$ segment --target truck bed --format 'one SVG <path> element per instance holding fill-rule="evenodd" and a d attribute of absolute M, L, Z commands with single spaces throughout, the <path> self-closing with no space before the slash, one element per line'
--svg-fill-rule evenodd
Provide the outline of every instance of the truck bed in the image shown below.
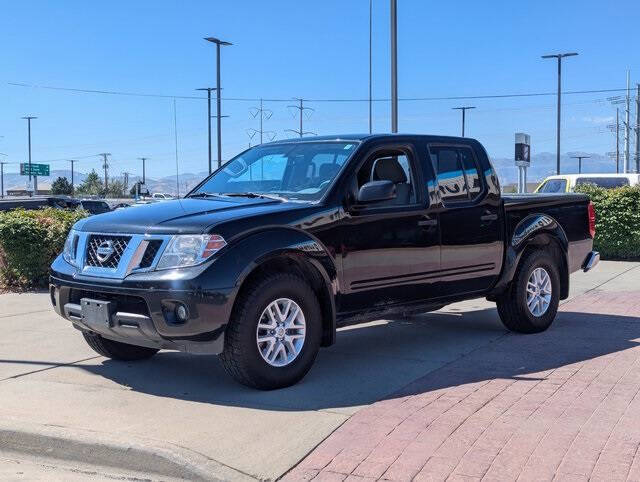
<path fill-rule="evenodd" d="M 551 193 L 549 194 L 539 193 L 533 194 L 506 194 L 502 196 L 506 211 L 514 211 L 524 209 L 531 211 L 537 208 L 548 207 L 578 203 L 588 203 L 589 199 L 587 195 L 574 193 L 565 193 L 559 194 Z"/>

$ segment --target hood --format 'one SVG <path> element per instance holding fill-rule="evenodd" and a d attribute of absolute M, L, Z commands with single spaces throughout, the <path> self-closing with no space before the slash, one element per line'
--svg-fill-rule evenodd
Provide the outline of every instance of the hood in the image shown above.
<path fill-rule="evenodd" d="M 87 232 L 146 234 L 199 234 L 205 232 L 211 226 L 220 222 L 242 217 L 271 213 L 289 209 L 300 204 L 268 199 L 236 197 L 232 198 L 210 198 L 206 199 L 188 198 L 170 201 L 163 201 L 146 205 L 135 206 L 83 219 L 74 228 Z"/>

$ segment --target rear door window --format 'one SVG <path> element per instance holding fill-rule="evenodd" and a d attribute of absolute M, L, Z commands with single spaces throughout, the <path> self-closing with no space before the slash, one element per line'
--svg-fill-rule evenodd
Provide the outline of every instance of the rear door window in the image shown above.
<path fill-rule="evenodd" d="M 621 176 L 622 177 L 581 177 L 577 178 L 576 182 L 576 186 L 587 184 L 593 184 L 599 187 L 606 188 L 614 188 L 626 186 L 630 185 L 629 179 Z"/>
<path fill-rule="evenodd" d="M 428 146 L 432 162 L 436 169 L 438 188 L 442 199 L 445 204 L 459 202 L 472 201 L 478 197 L 482 190 L 479 167 L 472 149 L 466 146 Z"/>
<path fill-rule="evenodd" d="M 545 181 L 538 191 L 538 192 L 543 193 L 562 193 L 566 192 L 567 181 L 564 179 L 550 179 Z"/>

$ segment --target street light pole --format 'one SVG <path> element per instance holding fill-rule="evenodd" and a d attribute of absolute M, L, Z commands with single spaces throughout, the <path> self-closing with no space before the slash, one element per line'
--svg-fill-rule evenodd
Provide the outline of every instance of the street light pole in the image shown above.
<path fill-rule="evenodd" d="M 150 159 L 147 157 L 140 157 L 137 159 L 142 161 L 142 184 L 145 185 L 146 183 L 146 160 Z"/>
<path fill-rule="evenodd" d="M 575 156 L 571 156 L 571 158 L 576 159 L 578 159 L 579 174 L 581 174 L 582 159 L 587 159 L 591 157 L 589 156 L 582 156 L 579 155 Z"/>
<path fill-rule="evenodd" d="M 31 175 L 31 119 L 38 119 L 34 116 L 25 116 L 21 119 L 26 119 L 28 124 L 28 155 L 29 177 L 29 187 L 31 187 L 32 176 Z M 30 190 L 28 195 L 32 196 L 33 192 Z M 34 184 L 35 187 L 35 181 Z"/>
<path fill-rule="evenodd" d="M 74 187 L 74 164 L 79 161 L 75 160 L 69 160 L 69 161 L 71 164 L 71 179 L 72 195 L 73 195 L 75 190 Z"/>
<path fill-rule="evenodd" d="M 556 172 L 559 176 L 560 172 L 560 143 L 561 121 L 561 72 L 562 58 L 572 56 L 576 56 L 579 54 L 574 52 L 568 53 L 542 55 L 543 59 L 553 58 L 557 59 L 558 84 L 557 91 L 557 155 Z"/>
<path fill-rule="evenodd" d="M 207 119 L 208 117 L 208 164 L 209 174 L 213 173 L 212 172 L 212 158 L 211 135 L 211 91 L 218 89 L 212 88 L 206 87 L 208 88 L 201 88 L 195 89 L 201 91 L 207 91 L 207 98 L 208 102 L 207 104 L 208 108 L 207 110 L 208 114 Z"/>
<path fill-rule="evenodd" d="M 390 40 L 391 48 L 391 129 L 392 133 L 398 133 L 398 97 L 397 74 L 397 0 L 390 0 L 390 26 L 391 36 Z"/>
<path fill-rule="evenodd" d="M 205 40 L 216 44 L 216 59 L 217 71 L 216 80 L 217 102 L 217 140 L 218 168 L 220 168 L 222 164 L 221 133 L 221 86 L 220 57 L 220 46 L 229 46 L 233 44 L 213 37 L 207 37 Z"/>
<path fill-rule="evenodd" d="M 7 163 L 5 162 L 0 161 L 0 198 L 4 199 L 4 165 Z"/>
<path fill-rule="evenodd" d="M 451 108 L 454 110 L 461 110 L 462 116 L 462 137 L 465 137 L 465 120 L 466 116 L 465 115 L 467 110 L 477 108 L 474 106 L 462 106 L 458 107 Z"/>
<path fill-rule="evenodd" d="M 373 0 L 370 0 L 369 3 L 369 97 L 368 101 L 369 113 L 369 133 L 372 134 L 372 4 Z"/>

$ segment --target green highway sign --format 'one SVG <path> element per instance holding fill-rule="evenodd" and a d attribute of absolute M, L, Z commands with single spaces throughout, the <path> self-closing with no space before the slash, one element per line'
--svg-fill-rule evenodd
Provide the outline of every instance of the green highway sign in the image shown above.
<path fill-rule="evenodd" d="M 41 164 L 31 163 L 31 166 L 27 163 L 20 163 L 20 174 L 26 176 L 30 175 L 33 176 L 50 176 L 50 166 L 47 164 Z"/>

